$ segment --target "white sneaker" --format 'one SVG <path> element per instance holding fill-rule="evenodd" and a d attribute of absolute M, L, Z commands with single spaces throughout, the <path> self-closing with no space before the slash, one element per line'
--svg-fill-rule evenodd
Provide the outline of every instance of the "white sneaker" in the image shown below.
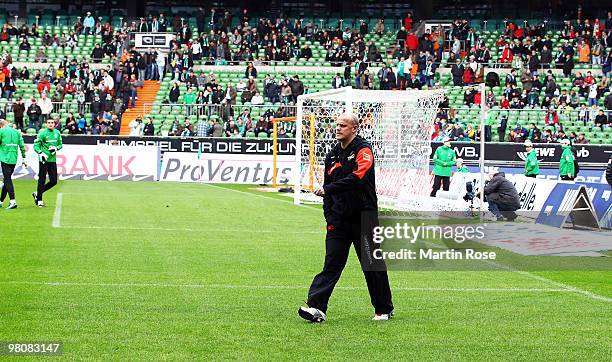
<path fill-rule="evenodd" d="M 390 313 L 386 314 L 375 314 L 375 315 L 372 319 L 372 320 L 379 321 L 386 321 L 390 319 L 394 316 L 394 311 L 393 309 Z"/>
<path fill-rule="evenodd" d="M 298 311 L 299 316 L 309 321 L 316 323 L 320 323 L 326 321 L 326 317 L 325 313 L 318 309 L 309 307 L 301 307 Z"/>
<path fill-rule="evenodd" d="M 16 206 L 18 206 L 16 202 L 13 202 L 9 203 L 9 204 L 7 208 L 7 210 L 10 209 L 14 209 L 18 207 Z M 1 208 L 1 203 L 0 206 Z"/>

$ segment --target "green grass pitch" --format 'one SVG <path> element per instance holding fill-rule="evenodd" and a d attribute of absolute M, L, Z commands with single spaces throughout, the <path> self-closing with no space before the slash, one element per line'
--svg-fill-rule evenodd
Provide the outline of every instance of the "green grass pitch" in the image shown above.
<path fill-rule="evenodd" d="M 390 277 L 397 317 L 389 322 L 371 322 L 373 311 L 354 252 L 331 300 L 326 324 L 310 324 L 298 318 L 296 310 L 304 302 L 311 279 L 321 269 L 324 256 L 324 224 L 320 207 L 298 207 L 282 196 L 261 193 L 244 186 L 216 186 L 196 184 L 63 181 L 45 196 L 47 209 L 36 209 L 30 197 L 35 181 L 16 181 L 18 210 L 0 210 L 0 341 L 63 341 L 65 357 L 72 359 L 157 360 L 227 359 L 238 360 L 501 360 L 609 360 L 612 350 L 612 272 L 543 272 L 524 274 L 508 271 L 466 272 L 390 272 Z"/>

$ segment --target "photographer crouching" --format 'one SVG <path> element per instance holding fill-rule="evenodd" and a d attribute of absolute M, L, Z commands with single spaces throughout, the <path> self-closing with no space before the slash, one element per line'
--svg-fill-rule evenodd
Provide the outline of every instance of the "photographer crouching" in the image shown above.
<path fill-rule="evenodd" d="M 514 212 L 520 208 L 519 194 L 513 184 L 505 178 L 505 173 L 500 172 L 493 174 L 490 181 L 485 184 L 484 191 L 489 210 L 495 215 L 498 221 L 502 221 L 506 220 L 512 221 L 516 219 L 518 215 Z"/>

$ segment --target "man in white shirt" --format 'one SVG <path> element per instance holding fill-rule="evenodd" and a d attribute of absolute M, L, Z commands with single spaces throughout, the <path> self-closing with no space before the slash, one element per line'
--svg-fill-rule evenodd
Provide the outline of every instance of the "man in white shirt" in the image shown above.
<path fill-rule="evenodd" d="M 53 110 L 53 105 L 51 99 L 47 97 L 47 95 L 43 93 L 40 100 L 37 103 L 41 109 L 41 115 L 42 121 L 44 124 L 49 117 Z"/>
<path fill-rule="evenodd" d="M 103 70 L 103 78 L 104 84 L 109 91 L 112 91 L 114 88 L 114 80 L 106 70 Z"/>
<path fill-rule="evenodd" d="M 158 52 L 156 58 L 157 73 L 159 76 L 159 83 L 162 83 L 163 80 L 165 75 L 166 58 L 166 54 L 164 53 Z"/>
<path fill-rule="evenodd" d="M 257 90 L 256 90 L 251 100 L 251 103 L 254 105 L 259 105 L 264 103 L 264 99 L 263 98 L 259 93 Z"/>
<path fill-rule="evenodd" d="M 139 117 L 131 121 L 129 126 L 130 128 L 130 136 L 134 136 L 138 137 L 143 135 L 143 131 L 144 127 L 142 120 L 142 119 Z"/>

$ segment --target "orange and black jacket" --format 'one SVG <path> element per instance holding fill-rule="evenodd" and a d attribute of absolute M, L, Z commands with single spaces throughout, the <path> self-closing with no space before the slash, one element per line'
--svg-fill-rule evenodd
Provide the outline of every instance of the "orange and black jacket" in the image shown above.
<path fill-rule="evenodd" d="M 360 224 L 362 211 L 377 211 L 377 199 L 375 181 L 374 158 L 370 144 L 360 136 L 356 136 L 352 142 L 343 150 L 339 142 L 326 156 L 324 182 L 323 188 L 325 192 L 323 208 L 327 224 L 337 226 L 343 224 Z"/>

